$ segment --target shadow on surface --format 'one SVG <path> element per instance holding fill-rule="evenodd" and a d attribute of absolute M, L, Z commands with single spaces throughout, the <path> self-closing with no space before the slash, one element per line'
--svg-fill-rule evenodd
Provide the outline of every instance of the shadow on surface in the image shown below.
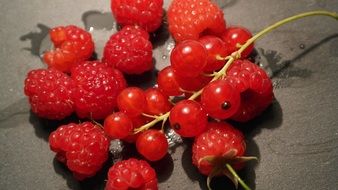
<path fill-rule="evenodd" d="M 75 190 L 104 190 L 105 184 L 105 182 L 107 178 L 107 174 L 109 169 L 112 165 L 111 159 L 109 156 L 108 160 L 95 176 L 89 178 L 82 181 L 78 181 L 74 178 L 72 173 L 64 164 L 60 162 L 55 158 L 54 157 L 53 163 L 54 169 L 56 173 L 60 175 L 66 180 L 67 180 L 67 185 L 70 189 Z"/>

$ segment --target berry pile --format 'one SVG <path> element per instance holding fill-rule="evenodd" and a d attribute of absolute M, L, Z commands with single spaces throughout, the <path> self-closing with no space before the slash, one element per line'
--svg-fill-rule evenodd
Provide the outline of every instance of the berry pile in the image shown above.
<path fill-rule="evenodd" d="M 194 164 L 201 173 L 208 176 L 208 188 L 212 177 L 222 175 L 229 177 L 236 186 L 240 183 L 244 189 L 250 189 L 234 171 L 244 167 L 244 162 L 256 158 L 244 156 L 246 151 L 245 139 L 242 132 L 230 125 L 227 121 L 246 122 L 258 116 L 272 103 L 274 96 L 271 80 L 263 69 L 247 59 L 253 49 L 253 42 L 263 34 L 276 27 L 292 20 L 317 14 L 330 15 L 326 12 L 313 12 L 301 14 L 272 26 L 253 37 L 247 29 L 239 26 L 227 28 L 223 13 L 217 5 L 208 0 L 173 0 L 167 11 L 168 29 L 176 44 L 170 55 L 170 65 L 158 72 L 157 85 L 151 88 L 128 87 L 123 74 L 133 75 L 140 74 L 153 69 L 152 44 L 149 40 L 149 32 L 154 32 L 161 26 L 163 14 L 163 0 L 143 0 L 137 1 L 111 0 L 112 13 L 118 23 L 122 26 L 121 30 L 111 36 L 105 45 L 102 60 L 90 60 L 94 51 L 94 44 L 90 33 L 75 26 L 62 26 L 51 29 L 50 36 L 56 49 L 44 52 L 43 59 L 49 69 L 38 69 L 29 72 L 26 79 L 24 92 L 28 97 L 32 112 L 40 117 L 59 121 L 75 113 L 83 122 L 78 124 L 72 123 L 61 126 L 49 136 L 50 149 L 56 153 L 56 158 L 67 166 L 78 180 L 94 176 L 101 168 L 108 158 L 108 149 L 110 140 L 119 140 L 129 143 L 134 143 L 137 151 L 144 160 L 132 159 L 116 162 L 110 169 L 107 175 L 106 190 L 124 190 L 128 189 L 149 190 L 158 190 L 156 173 L 146 160 L 151 163 L 163 159 L 168 153 L 169 144 L 165 134 L 166 122 L 169 121 L 170 127 L 180 136 L 186 138 L 194 138 L 192 159 Z"/>

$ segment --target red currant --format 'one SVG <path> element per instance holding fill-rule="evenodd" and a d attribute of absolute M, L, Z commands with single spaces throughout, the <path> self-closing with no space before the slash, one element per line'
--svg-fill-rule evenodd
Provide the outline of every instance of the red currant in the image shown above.
<path fill-rule="evenodd" d="M 157 81 L 159 89 L 166 95 L 169 96 L 178 96 L 182 94 L 182 93 L 180 90 L 179 84 L 176 81 L 174 72 L 171 66 L 167 66 L 158 73 Z"/>
<path fill-rule="evenodd" d="M 139 135 L 136 142 L 136 147 L 138 152 L 147 159 L 151 161 L 156 161 L 161 159 L 167 154 L 168 150 L 168 142 L 163 132 L 162 131 L 150 129 L 146 131 Z"/>
<path fill-rule="evenodd" d="M 217 80 L 210 83 L 204 88 L 202 93 L 201 96 L 201 102 L 202 106 L 209 115 L 210 116 L 214 118 L 221 119 L 226 119 L 232 116 L 236 113 L 239 108 L 240 104 L 240 94 L 237 89 L 232 86 L 228 81 L 221 79 L 222 80 Z"/>
<path fill-rule="evenodd" d="M 132 117 L 134 117 L 142 114 L 145 108 L 146 102 L 144 92 L 142 89 L 135 87 L 129 87 L 125 89 L 118 95 L 117 100 L 117 104 L 120 111 L 124 112 L 128 115 Z"/>
<path fill-rule="evenodd" d="M 104 130 L 107 135 L 112 139 L 122 139 L 126 137 L 131 134 L 133 129 L 133 125 L 131 119 L 124 113 L 120 112 L 116 112 L 106 117 L 104 121 Z"/>
<path fill-rule="evenodd" d="M 177 133 L 181 136 L 184 137 L 193 137 L 198 135 L 205 131 L 207 128 L 207 114 L 199 103 L 192 100 L 182 100 L 177 104 L 173 107 L 170 113 L 169 119 L 171 126 L 175 131 Z"/>
<path fill-rule="evenodd" d="M 212 80 L 212 77 L 208 77 L 203 75 L 199 75 L 196 77 L 187 77 L 181 76 L 176 74 L 176 70 L 175 72 L 175 78 L 181 89 L 188 91 L 197 91 L 201 89 Z"/>
<path fill-rule="evenodd" d="M 239 49 L 238 45 L 242 45 L 248 40 L 252 37 L 252 36 L 251 32 L 247 29 L 243 27 L 238 27 L 229 27 L 226 31 L 222 36 L 223 41 L 224 41 L 226 46 L 229 50 L 231 53 L 236 51 Z M 241 58 L 245 58 L 249 56 L 252 51 L 254 47 L 254 45 L 252 44 L 249 46 L 242 52 L 241 57 Z"/>
<path fill-rule="evenodd" d="M 138 128 L 147 123 L 150 122 L 151 118 L 143 116 L 144 115 L 138 115 L 140 116 L 132 117 L 130 118 L 132 122 L 134 130 L 136 128 Z M 136 133 L 138 134 L 131 134 L 121 140 L 125 141 L 123 142 L 131 143 L 135 143 L 136 141 L 136 140 L 140 134 L 141 133 Z"/>
<path fill-rule="evenodd" d="M 146 113 L 152 115 L 159 115 L 163 114 L 167 112 L 171 109 L 171 105 L 168 99 L 169 99 L 167 95 L 166 97 L 159 89 L 153 88 L 151 88 L 145 91 L 146 105 Z"/>
<path fill-rule="evenodd" d="M 208 56 L 207 60 L 207 64 L 204 69 L 204 71 L 208 73 L 211 72 L 221 69 L 224 66 L 225 62 L 224 60 L 219 60 L 218 61 L 217 56 L 225 57 L 228 56 L 231 52 L 226 48 L 225 44 L 220 38 L 213 36 L 204 36 L 199 39 L 199 42 L 203 44 L 203 45 L 207 51 Z"/>
<path fill-rule="evenodd" d="M 174 49 L 172 50 L 170 58 L 172 68 L 178 73 L 176 74 L 187 77 L 195 77 L 201 74 L 203 70 L 207 63 L 207 60 L 208 56 L 207 51 L 201 43 L 197 41 L 191 40 L 186 40 L 176 45 Z"/>

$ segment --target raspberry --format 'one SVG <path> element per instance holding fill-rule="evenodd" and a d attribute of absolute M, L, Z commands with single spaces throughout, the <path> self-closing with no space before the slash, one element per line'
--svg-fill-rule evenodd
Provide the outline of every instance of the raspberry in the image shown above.
<path fill-rule="evenodd" d="M 114 16 L 117 22 L 123 26 L 130 25 L 136 25 L 140 26 L 144 29 L 149 32 L 153 32 L 160 27 L 162 21 L 163 11 L 163 0 L 140 0 L 136 1 L 124 0 L 111 0 L 111 9 Z"/>
<path fill-rule="evenodd" d="M 241 122 L 245 122 L 250 120 L 254 118 L 263 112 L 272 102 L 274 96 L 273 91 L 271 79 L 268 76 L 265 71 L 258 66 L 247 60 L 238 60 L 233 62 L 227 73 L 227 78 L 241 93 L 241 105 L 239 109 L 232 118 L 233 120 Z"/>
<path fill-rule="evenodd" d="M 77 86 L 77 88 L 74 94 L 75 108 L 77 115 L 81 118 L 103 119 L 111 113 L 116 106 L 116 102 L 117 96 L 121 90 L 125 88 L 125 81 L 120 74 L 116 71 L 102 63 L 97 61 L 87 61 L 74 67 L 71 71 L 71 76 Z"/>
<path fill-rule="evenodd" d="M 32 111 L 40 117 L 49 119 L 53 119 L 60 120 L 72 114 L 74 110 L 74 105 L 72 97 L 73 92 L 75 87 L 73 82 L 69 76 L 65 74 L 60 71 L 53 69 L 36 69 L 38 70 L 33 70 L 28 73 L 26 78 L 25 83 L 24 91 L 26 96 L 28 96 Z"/>
<path fill-rule="evenodd" d="M 221 123 L 208 123 L 208 130 L 200 135 L 196 137 L 193 146 L 193 153 L 192 158 L 194 166 L 197 166 L 200 172 L 205 175 L 209 175 L 213 169 L 213 167 L 218 167 L 203 159 L 211 156 L 215 158 L 213 159 L 225 157 L 230 151 L 234 151 L 235 155 L 226 159 L 230 159 L 243 156 L 245 152 L 246 146 L 243 134 L 238 130 L 234 128 L 229 124 L 223 122 Z"/>
<path fill-rule="evenodd" d="M 101 169 L 102 166 L 107 159 L 108 155 L 109 142 L 105 135 L 103 131 L 100 127 L 89 122 L 83 122 L 85 123 L 77 124 L 73 123 L 66 125 L 61 126 L 55 131 L 50 134 L 49 139 L 50 146 L 51 150 L 57 153 L 56 158 L 60 161 L 66 164 L 69 169 L 73 172 L 75 179 L 82 180 L 89 177 L 94 176 L 97 171 Z"/>
<path fill-rule="evenodd" d="M 132 158 L 131 159 L 120 161 L 118 162 L 109 169 L 108 175 L 108 179 L 105 190 L 125 190 L 129 189 L 140 190 L 158 190 L 157 184 L 157 180 L 155 170 L 145 161 Z"/>
<path fill-rule="evenodd" d="M 222 10 L 215 4 L 208 0 L 173 0 L 169 8 L 167 13 L 168 17 L 169 30 L 174 39 L 178 42 L 189 39 L 196 40 L 204 34 L 216 35 L 220 35 L 224 32 L 226 28 L 226 24 L 224 19 Z"/>
<path fill-rule="evenodd" d="M 44 62 L 50 67 L 52 67 L 64 72 L 70 72 L 71 67 L 76 64 L 82 61 L 87 60 L 92 56 L 94 49 L 94 43 L 92 39 L 91 34 L 84 30 L 72 25 L 67 26 L 62 26 L 54 28 L 50 30 L 50 37 L 55 47 L 55 50 L 48 51 L 44 53 L 43 58 Z"/>
<path fill-rule="evenodd" d="M 122 30 L 111 36 L 109 40 L 106 44 L 104 49 L 103 60 L 107 65 L 112 66 L 127 74 L 140 74 L 153 68 L 152 57 L 152 45 L 149 40 L 149 35 L 143 30 L 139 28 L 132 26 L 125 26 Z"/>

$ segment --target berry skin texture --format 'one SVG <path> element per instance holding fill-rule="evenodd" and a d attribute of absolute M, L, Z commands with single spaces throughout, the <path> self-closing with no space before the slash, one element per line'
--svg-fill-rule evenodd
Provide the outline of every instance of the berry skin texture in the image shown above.
<path fill-rule="evenodd" d="M 101 168 L 107 159 L 108 155 L 109 142 L 105 135 L 103 131 L 100 127 L 89 122 L 85 122 L 80 124 L 71 123 L 67 125 L 60 126 L 57 130 L 51 133 L 49 137 L 49 142 L 51 150 L 57 153 L 56 158 L 60 161 L 66 164 L 69 169 L 73 172 L 75 178 L 79 180 L 94 176 Z"/>
<path fill-rule="evenodd" d="M 113 69 L 100 62 L 96 61 L 91 62 L 87 61 L 80 64 L 73 68 L 71 72 L 71 76 L 77 86 L 74 96 L 75 106 L 75 110 L 77 114 L 80 118 L 103 119 L 107 116 L 112 113 L 112 112 L 116 106 L 116 102 L 117 96 L 121 91 L 125 84 L 120 82 L 124 80 L 114 78 L 116 74 Z"/>
<path fill-rule="evenodd" d="M 167 12 L 169 28 L 169 31 L 176 42 L 178 42 L 190 39 L 192 40 L 196 40 L 200 37 L 205 34 L 212 35 L 218 35 L 218 36 L 224 32 L 226 28 L 226 24 L 223 16 L 223 12 L 217 5 L 213 3 L 209 0 L 173 0 Z"/>
<path fill-rule="evenodd" d="M 151 161 L 157 161 L 161 159 L 167 154 L 168 150 L 168 142 L 163 132 L 159 130 L 155 130 L 151 129 L 147 130 L 139 135 L 136 141 L 136 147 L 138 152 L 148 160 Z"/>
<path fill-rule="evenodd" d="M 56 27 L 50 30 L 50 38 L 54 45 L 55 49 L 48 51 L 44 53 L 43 58 L 44 62 L 50 67 L 57 69 L 61 71 L 69 73 L 71 68 L 75 65 L 81 62 L 89 59 L 92 55 L 94 51 L 94 43 L 90 33 L 78 27 L 71 25 L 65 26 Z"/>
<path fill-rule="evenodd" d="M 173 107 L 170 113 L 169 119 L 171 126 L 175 131 L 178 134 L 183 137 L 194 137 L 200 134 L 206 130 L 207 128 L 207 114 L 203 109 L 201 105 L 197 102 L 192 100 L 182 100 Z"/>
<path fill-rule="evenodd" d="M 129 87 L 125 89 L 118 95 L 117 99 L 117 103 L 119 110 L 127 114 L 128 116 L 133 117 L 139 116 L 143 113 L 146 108 L 146 98 L 143 90 L 137 87 Z"/>
<path fill-rule="evenodd" d="M 170 102 L 169 101 L 169 97 L 163 94 L 159 89 L 155 88 L 150 88 L 145 91 L 146 105 L 146 109 L 145 113 L 147 114 L 154 115 L 160 115 L 170 111 L 170 110 L 172 106 Z"/>
<path fill-rule="evenodd" d="M 203 36 L 198 40 L 205 48 L 207 52 L 208 57 L 207 59 L 207 63 L 203 70 L 204 72 L 211 73 L 220 69 L 224 66 L 225 62 L 224 60 L 217 60 L 217 56 L 224 57 L 228 56 L 231 52 L 227 49 L 225 43 L 220 38 L 213 36 Z"/>
<path fill-rule="evenodd" d="M 227 77 L 231 84 L 240 91 L 241 95 L 241 105 L 237 112 L 231 119 L 241 122 L 245 122 L 250 120 L 261 114 L 272 102 L 274 97 L 272 84 L 271 80 L 264 70 L 258 66 L 254 64 L 248 60 L 238 60 L 233 62 L 229 69 L 227 73 Z"/>
<path fill-rule="evenodd" d="M 203 108 L 208 114 L 210 116 L 214 118 L 221 119 L 227 119 L 232 116 L 237 112 L 239 108 L 241 103 L 241 99 L 239 91 L 231 85 L 231 83 L 226 80 L 216 80 L 210 83 L 204 88 L 202 93 L 201 96 L 201 103 Z"/>
<path fill-rule="evenodd" d="M 232 158 L 227 158 L 231 160 L 231 159 L 236 157 L 240 157 L 244 155 L 246 149 L 246 145 L 245 143 L 243 134 L 238 130 L 231 126 L 231 125 L 224 122 L 219 123 L 208 123 L 208 130 L 196 137 L 192 149 L 193 153 L 192 157 L 193 163 L 199 170 L 202 174 L 206 175 L 210 174 L 214 166 L 208 161 L 202 159 L 211 156 L 217 159 L 227 155 L 229 151 L 233 150 L 235 154 Z M 242 167 L 242 165 L 233 165 L 234 169 L 238 169 Z"/>
<path fill-rule="evenodd" d="M 246 44 L 244 43 L 252 37 L 252 36 L 251 32 L 247 29 L 243 27 L 229 27 L 222 36 L 222 38 L 225 43 L 225 45 L 230 53 L 237 51 L 240 47 L 237 47 L 238 43 L 240 45 Z M 249 56 L 251 52 L 252 52 L 254 48 L 254 44 L 252 44 L 246 48 L 241 54 L 241 58 L 243 59 Z"/>
<path fill-rule="evenodd" d="M 175 74 L 174 71 L 171 66 L 167 66 L 158 73 L 157 81 L 158 85 L 158 87 L 165 95 L 170 96 L 178 96 L 182 94 L 180 87 L 178 83 L 175 78 Z"/>
<path fill-rule="evenodd" d="M 172 51 L 170 56 L 170 60 L 172 68 L 173 68 L 178 75 L 188 77 L 196 77 L 201 74 L 203 70 L 207 63 L 207 60 L 208 56 L 207 51 L 201 43 L 197 41 L 191 40 L 186 40 L 176 45 L 175 47 Z"/>
<path fill-rule="evenodd" d="M 70 115 L 74 112 L 74 101 L 72 97 L 74 92 L 75 86 L 73 80 L 67 75 L 55 69 L 36 69 L 38 70 L 33 70 L 28 73 L 25 82 L 24 92 L 26 96 L 28 96 L 32 111 L 40 117 L 55 120 L 60 120 Z"/>
<path fill-rule="evenodd" d="M 133 126 L 132 120 L 124 113 L 120 112 L 116 112 L 106 117 L 104 121 L 104 130 L 107 135 L 112 139 L 122 139 L 132 134 Z"/>
<path fill-rule="evenodd" d="M 152 45 L 149 40 L 149 36 L 147 32 L 138 27 L 132 26 L 125 26 L 118 32 L 112 35 L 106 44 L 104 48 L 103 56 L 103 60 L 106 64 L 115 68 L 127 74 L 140 74 L 150 70 L 153 68 L 152 51 Z"/>
<path fill-rule="evenodd" d="M 129 159 L 120 161 L 116 163 L 109 169 L 108 174 L 108 180 L 106 184 L 105 190 L 125 190 L 129 189 L 140 190 L 158 190 L 157 179 L 155 171 L 146 161 L 134 159 L 133 157 Z"/>
<path fill-rule="evenodd" d="M 141 27 L 148 32 L 153 32 L 159 28 L 162 22 L 163 12 L 163 0 L 140 0 L 136 1 L 124 0 L 111 0 L 111 9 L 114 16 L 117 22 L 123 26 L 130 25 L 137 25 Z"/>

